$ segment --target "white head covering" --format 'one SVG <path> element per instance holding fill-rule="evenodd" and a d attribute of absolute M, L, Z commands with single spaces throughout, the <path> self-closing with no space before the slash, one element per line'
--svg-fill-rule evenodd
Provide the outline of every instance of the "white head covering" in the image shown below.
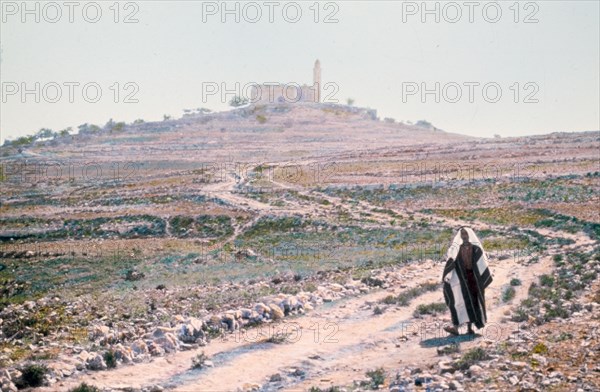
<path fill-rule="evenodd" d="M 461 230 L 464 229 L 467 231 L 469 238 L 469 242 L 474 245 L 478 246 L 483 252 L 483 258 L 487 264 L 488 259 L 484 249 L 480 241 L 475 233 L 471 228 L 467 227 L 461 227 L 458 231 L 453 240 L 450 246 L 447 251 L 446 260 L 450 258 L 456 260 L 460 247 L 463 242 L 461 235 Z"/>

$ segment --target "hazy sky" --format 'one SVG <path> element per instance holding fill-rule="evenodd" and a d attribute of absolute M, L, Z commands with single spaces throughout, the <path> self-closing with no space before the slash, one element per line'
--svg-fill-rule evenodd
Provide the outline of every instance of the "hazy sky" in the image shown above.
<path fill-rule="evenodd" d="M 222 99 L 219 93 L 203 102 L 203 90 L 209 83 L 231 90 L 254 82 L 311 83 L 313 62 L 318 58 L 322 64 L 322 83 L 330 83 L 324 95 L 344 103 L 348 97 L 355 99 L 355 105 L 376 108 L 381 118 L 390 117 L 403 121 L 425 119 L 444 130 L 478 136 L 506 136 L 599 129 L 600 11 L 598 1 L 475 2 L 426 2 L 431 13 L 426 13 L 421 2 L 382 1 L 296 2 L 230 2 L 172 1 L 96 2 L 52 3 L 27 1 L 28 13 L 23 10 L 22 1 L 2 1 L 0 78 L 2 83 L 0 122 L 2 140 L 33 133 L 44 126 L 56 130 L 85 123 L 104 124 L 110 117 L 116 121 L 161 120 L 164 113 L 180 118 L 183 109 L 203 107 L 226 111 L 231 94 Z M 35 92 L 21 96 L 23 88 L 35 91 L 38 82 L 39 104 Z M 99 86 L 103 95 L 95 98 Z M 432 91 L 422 97 L 423 88 Z M 439 102 L 435 101 L 438 82 Z"/>

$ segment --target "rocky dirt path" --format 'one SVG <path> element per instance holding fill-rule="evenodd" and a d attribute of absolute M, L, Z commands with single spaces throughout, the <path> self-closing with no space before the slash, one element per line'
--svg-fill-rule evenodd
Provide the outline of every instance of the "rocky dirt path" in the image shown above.
<path fill-rule="evenodd" d="M 429 341 L 444 339 L 447 334 L 440 328 L 450 319 L 446 311 L 443 315 L 414 319 L 413 312 L 417 305 L 443 301 L 442 289 L 419 296 L 407 307 L 380 305 L 379 301 L 387 296 L 428 281 L 439 282 L 443 266 L 431 260 L 417 265 L 400 266 L 390 272 L 396 283 L 386 289 L 376 290 L 361 296 L 343 299 L 324 304 L 308 314 L 261 326 L 244 332 L 237 332 L 212 341 L 202 349 L 176 353 L 147 363 L 121 367 L 115 370 L 91 373 L 65 383 L 64 388 L 74 386 L 83 381 L 102 387 L 116 388 L 139 387 L 158 384 L 174 391 L 224 391 L 257 389 L 268 390 L 306 390 L 313 386 L 324 388 L 334 385 L 348 385 L 354 380 L 364 379 L 366 370 L 381 367 L 390 373 L 408 364 L 420 366 L 426 369 L 434 367 L 445 358 L 437 356 L 436 349 L 423 344 Z M 488 322 L 479 339 L 491 343 L 508 339 L 517 327 L 507 316 L 511 306 L 527 295 L 526 287 L 540 275 L 552 269 L 552 256 L 559 248 L 551 248 L 537 263 L 528 265 L 516 259 L 492 260 L 490 266 L 494 276 L 494 283 L 486 292 Z M 503 289 L 513 277 L 518 277 L 523 283 L 512 302 L 504 303 L 501 298 Z M 192 357 L 203 351 L 213 361 L 214 367 L 191 370 Z M 574 244 L 564 247 L 560 251 L 590 246 L 594 241 L 585 237 Z M 284 331 L 290 334 L 284 343 L 266 343 L 266 339 Z M 385 309 L 381 315 L 375 315 L 373 311 L 376 305 Z M 465 341 L 463 349 L 478 343 Z M 568 233 L 551 232 L 563 236 Z M 406 282 L 408 287 L 403 287 L 401 282 Z"/>

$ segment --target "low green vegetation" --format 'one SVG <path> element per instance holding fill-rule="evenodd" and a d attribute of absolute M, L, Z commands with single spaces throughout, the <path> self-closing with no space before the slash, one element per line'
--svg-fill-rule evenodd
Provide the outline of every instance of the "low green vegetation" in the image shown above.
<path fill-rule="evenodd" d="M 113 350 L 109 350 L 104 353 L 103 357 L 105 362 L 107 366 L 107 368 L 112 369 L 117 367 L 117 359 L 114 351 Z"/>
<path fill-rule="evenodd" d="M 30 364 L 22 368 L 21 371 L 22 375 L 17 381 L 16 388 L 22 389 L 30 387 L 39 387 L 43 385 L 45 375 L 49 372 L 48 368 L 44 365 L 40 364 Z"/>
<path fill-rule="evenodd" d="M 458 360 L 453 363 L 453 367 L 457 370 L 467 370 L 473 365 L 477 364 L 478 362 L 490 359 L 490 357 L 484 349 L 480 347 L 476 347 L 471 349 L 464 354 Z"/>
<path fill-rule="evenodd" d="M 289 341 L 289 337 L 288 335 L 284 333 L 278 332 L 279 333 L 274 333 L 264 341 L 267 343 L 278 344 L 282 344 L 290 342 Z"/>
<path fill-rule="evenodd" d="M 502 293 L 502 301 L 504 302 L 508 302 L 512 300 L 515 297 L 516 293 L 514 287 L 510 286 L 505 288 L 504 289 Z"/>
<path fill-rule="evenodd" d="M 436 303 L 422 304 L 418 305 L 414 313 L 414 317 L 419 317 L 425 315 L 435 315 L 439 313 L 444 312 L 447 308 L 446 304 L 442 302 L 434 302 Z"/>
<path fill-rule="evenodd" d="M 594 239 L 600 239 L 600 224 L 598 223 L 585 221 L 572 216 L 564 215 L 547 209 L 537 208 L 525 208 L 510 206 L 493 208 L 456 209 L 426 209 L 421 212 L 453 218 L 457 218 L 469 221 L 480 221 L 492 224 L 503 225 L 514 225 L 521 228 L 525 227 L 546 228 L 574 233 L 582 231 L 589 235 Z"/>
<path fill-rule="evenodd" d="M 458 343 L 454 342 L 450 344 L 438 349 L 437 352 L 439 356 L 455 354 L 460 352 L 460 347 Z"/>
<path fill-rule="evenodd" d="M 532 178 L 528 181 L 524 182 L 516 182 L 503 185 L 499 187 L 499 192 L 502 199 L 512 203 L 516 202 L 533 203 L 542 201 L 545 202 L 555 202 L 577 203 L 586 202 L 593 198 L 596 192 L 593 186 L 582 181 L 585 176 L 581 175 L 567 175 L 562 176 L 543 178 Z"/>
<path fill-rule="evenodd" d="M 396 296 L 388 296 L 384 298 L 381 302 L 385 304 L 396 304 L 399 306 L 408 306 L 413 299 L 427 292 L 434 291 L 440 289 L 440 285 L 437 283 L 425 283 L 416 287 L 402 291 L 401 293 Z"/>
<path fill-rule="evenodd" d="M 566 318 L 574 312 L 581 310 L 581 305 L 575 302 L 570 303 L 568 307 L 565 302 L 581 294 L 584 289 L 597 277 L 597 272 L 586 269 L 586 264 L 591 260 L 600 260 L 600 246 L 589 252 L 572 252 L 566 254 L 566 260 L 562 257 L 554 257 L 556 269 L 552 274 L 544 274 L 539 277 L 539 283 L 532 282 L 528 291 L 528 297 L 522 300 L 518 307 L 513 311 L 512 321 L 521 322 L 533 319 L 536 325 L 540 325 L 556 318 Z"/>
<path fill-rule="evenodd" d="M 369 371 L 366 372 L 366 377 L 370 378 L 370 382 L 368 386 L 372 389 L 379 389 L 379 387 L 384 385 L 385 381 L 385 378 L 386 374 L 384 369 L 382 368 L 379 368 Z"/>
<path fill-rule="evenodd" d="M 191 237 L 196 238 L 214 238 L 227 237 L 233 234 L 233 228 L 231 218 L 225 215 L 216 216 L 206 215 L 200 215 L 195 217 L 191 216 L 178 216 L 172 217 L 169 221 L 172 233 L 178 237 L 183 238 Z"/>
<path fill-rule="evenodd" d="M 100 389 L 94 386 L 85 383 L 85 382 L 83 383 L 82 383 L 78 386 L 69 390 L 69 392 L 101 392 Z"/>
<path fill-rule="evenodd" d="M 504 225 L 531 226 L 536 222 L 542 219 L 544 215 L 535 210 L 528 209 L 524 208 L 503 206 L 495 208 L 451 209 L 427 209 L 422 211 L 424 212 L 451 218 L 458 218 L 462 220 L 473 221 L 479 221 L 497 225 Z"/>
<path fill-rule="evenodd" d="M 150 215 L 127 215 L 118 217 L 101 217 L 90 219 L 47 219 L 28 217 L 10 218 L 0 218 L 0 224 L 6 228 L 15 230 L 8 236 L 0 237 L 0 242 L 12 240 L 31 241 L 49 241 L 71 239 L 108 238 L 112 236 L 117 236 L 121 238 L 137 238 L 163 236 L 165 232 L 165 223 L 162 218 Z"/>
<path fill-rule="evenodd" d="M 342 389 L 340 387 L 336 386 L 332 386 L 328 388 L 324 389 L 318 388 L 320 387 L 314 387 L 314 386 L 309 389 L 309 392 L 341 392 Z"/>

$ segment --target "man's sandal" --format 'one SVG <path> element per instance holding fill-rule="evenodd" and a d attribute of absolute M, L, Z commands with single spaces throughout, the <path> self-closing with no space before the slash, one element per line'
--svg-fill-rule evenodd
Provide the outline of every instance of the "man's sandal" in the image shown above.
<path fill-rule="evenodd" d="M 453 326 L 445 326 L 444 329 L 447 332 L 455 336 L 457 336 L 459 335 L 459 331 L 458 331 L 457 327 Z"/>

